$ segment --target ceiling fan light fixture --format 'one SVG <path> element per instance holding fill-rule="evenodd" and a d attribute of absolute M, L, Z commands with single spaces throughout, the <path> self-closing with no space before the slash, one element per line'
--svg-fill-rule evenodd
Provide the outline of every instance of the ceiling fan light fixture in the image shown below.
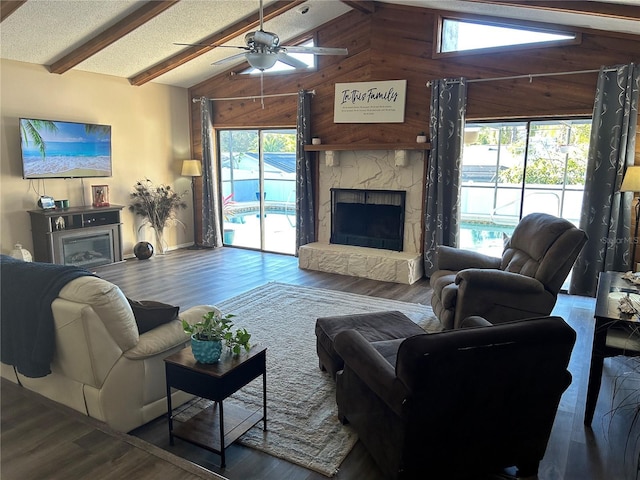
<path fill-rule="evenodd" d="M 264 52 L 249 52 L 245 54 L 248 62 L 252 67 L 261 70 L 266 70 L 272 68 L 278 60 L 278 55 Z"/>

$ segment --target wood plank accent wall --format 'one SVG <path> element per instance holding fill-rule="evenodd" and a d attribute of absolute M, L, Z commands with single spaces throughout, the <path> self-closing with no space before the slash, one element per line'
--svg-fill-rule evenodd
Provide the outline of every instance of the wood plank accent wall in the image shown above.
<path fill-rule="evenodd" d="M 582 45 L 510 51 L 498 53 L 432 59 L 434 32 L 438 12 L 422 8 L 377 3 L 376 13 L 369 14 L 352 11 L 321 27 L 315 33 L 318 46 L 348 47 L 348 57 L 317 56 L 318 70 L 314 72 L 283 75 L 264 74 L 264 94 L 291 93 L 301 89 L 316 90 L 312 105 L 312 134 L 322 137 L 324 143 L 391 143 L 414 142 L 418 131 L 428 132 L 430 91 L 425 85 L 428 80 L 446 77 L 488 78 L 538 73 L 597 69 L 602 65 L 612 65 L 640 61 L 640 37 L 609 36 L 588 31 L 582 33 Z M 591 115 L 597 74 L 574 75 L 517 80 L 471 83 L 468 87 L 468 119 L 514 118 L 577 115 Z M 407 100 L 404 124 L 333 124 L 334 83 L 377 80 L 407 79 Z M 260 100 L 246 100 L 215 102 L 215 128 L 295 126 L 297 97 L 264 98 L 265 108 L 261 108 Z M 257 76 L 239 75 L 234 73 L 246 68 L 246 64 L 190 88 L 190 98 L 203 96 L 212 98 L 260 95 L 260 81 Z M 195 102 L 192 106 L 192 136 L 194 158 L 201 158 L 199 104 Z"/>
<path fill-rule="evenodd" d="M 264 94 L 291 93 L 303 89 L 317 91 L 312 103 L 312 134 L 321 137 L 325 144 L 414 142 L 418 132 L 424 131 L 428 134 L 430 91 L 426 86 L 428 79 L 464 77 L 471 79 L 598 69 L 603 65 L 640 63 L 640 36 L 609 35 L 605 32 L 583 31 L 581 45 L 509 51 L 498 53 L 432 59 L 434 33 L 438 12 L 422 8 L 377 3 L 375 14 L 352 11 L 322 26 L 315 32 L 317 45 L 331 47 L 348 47 L 348 57 L 317 56 L 318 69 L 314 72 L 283 75 L 264 74 Z M 574 75 L 491 82 L 469 84 L 467 120 L 588 115 L 592 114 L 597 73 Z M 407 79 L 407 99 L 404 124 L 333 124 L 334 83 L 390 80 Z M 260 100 L 246 100 L 214 102 L 214 126 L 218 128 L 249 127 L 295 127 L 297 96 L 264 99 L 265 109 L 261 108 Z M 204 97 L 213 98 L 260 95 L 260 81 L 257 76 L 239 75 L 235 73 L 247 68 L 246 64 L 193 86 L 189 91 L 190 98 Z M 202 158 L 201 142 L 200 104 L 195 102 L 192 106 L 192 158 Z M 640 135 L 636 137 L 636 163 L 640 165 Z"/>

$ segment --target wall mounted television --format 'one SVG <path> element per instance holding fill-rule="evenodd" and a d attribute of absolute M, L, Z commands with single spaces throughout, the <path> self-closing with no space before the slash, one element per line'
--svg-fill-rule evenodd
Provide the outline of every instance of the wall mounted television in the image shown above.
<path fill-rule="evenodd" d="M 23 178 L 28 179 L 112 177 L 111 132 L 111 126 L 105 125 L 24 118 L 20 118 L 21 155 L 23 172 Z"/>

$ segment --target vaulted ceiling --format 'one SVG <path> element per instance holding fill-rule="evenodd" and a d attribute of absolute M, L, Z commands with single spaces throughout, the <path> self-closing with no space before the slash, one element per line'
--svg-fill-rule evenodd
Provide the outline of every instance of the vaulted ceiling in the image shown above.
<path fill-rule="evenodd" d="M 232 64 L 210 65 L 239 51 L 219 46 L 244 46 L 244 34 L 259 28 L 259 0 L 166 0 L 148 1 L 126 0 L 32 0 L 20 1 L 2 0 L 0 7 L 0 58 L 43 65 L 53 74 L 63 74 L 71 69 L 126 78 L 133 86 L 153 82 L 184 87 L 190 87 L 229 68 Z M 392 3 L 433 9 L 532 21 L 640 36 L 640 5 L 638 0 L 573 1 L 511 0 L 382 0 L 383 3 Z M 353 9 L 368 13 L 374 12 L 378 2 L 359 0 L 265 0 L 264 14 L 265 30 L 277 33 L 284 44 Z M 178 46 L 173 43 L 203 43 L 208 46 L 192 47 Z"/>

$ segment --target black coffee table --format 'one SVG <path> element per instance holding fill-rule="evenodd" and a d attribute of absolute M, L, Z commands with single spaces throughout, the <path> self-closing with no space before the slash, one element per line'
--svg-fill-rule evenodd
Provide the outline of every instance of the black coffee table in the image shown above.
<path fill-rule="evenodd" d="M 262 419 L 263 430 L 267 431 L 266 372 L 266 347 L 255 346 L 248 352 L 243 352 L 236 356 L 224 353 L 218 363 L 209 365 L 196 362 L 190 346 L 164 359 L 165 363 L 170 444 L 174 445 L 174 436 L 221 455 L 221 468 L 225 468 L 225 448 L 232 443 Z M 183 423 L 174 419 L 172 414 L 171 387 L 214 401 L 213 405 Z M 263 379 L 263 408 L 254 412 L 230 404 L 225 410 L 222 403 L 225 399 L 262 374 Z"/>

